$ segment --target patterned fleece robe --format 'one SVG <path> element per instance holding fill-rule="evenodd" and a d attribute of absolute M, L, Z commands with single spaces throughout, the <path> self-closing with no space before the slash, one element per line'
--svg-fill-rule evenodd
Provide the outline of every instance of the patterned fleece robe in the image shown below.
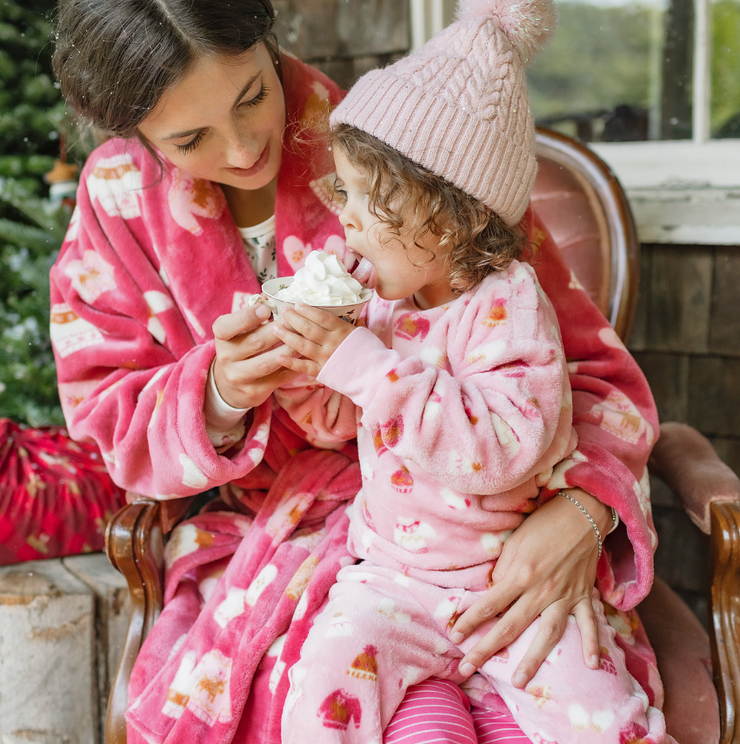
<path fill-rule="evenodd" d="M 343 505 L 359 491 L 361 482 L 355 447 L 349 442 L 335 451 L 315 448 L 274 399 L 251 411 L 244 440 L 218 453 L 206 434 L 203 407 L 207 372 L 215 354 L 211 326 L 217 317 L 238 308 L 260 288 L 219 186 L 170 167 L 163 174 L 139 143 L 113 139 L 94 151 L 82 172 L 76 210 L 56 264 L 51 271 L 52 335 L 62 403 L 72 437 L 98 443 L 114 481 L 129 491 L 163 499 L 189 495 L 220 485 L 232 511 L 202 514 L 175 531 L 166 552 L 166 607 L 139 654 L 130 685 L 129 742 L 279 741 L 280 716 L 288 686 L 286 670 L 298 656 L 303 639 L 341 564 L 353 561 L 346 548 L 348 520 Z M 649 388 L 634 361 L 574 278 L 536 216 L 530 224 L 531 238 L 540 246 L 534 268 L 558 315 L 573 389 L 574 426 L 579 436 L 578 458 L 568 458 L 555 469 L 563 484 L 583 487 L 618 510 L 623 524 L 610 538 L 599 566 L 599 588 L 616 608 L 629 611 L 650 589 L 655 539 L 644 472 L 658 421 Z M 279 275 L 293 274 L 313 248 L 345 255 L 343 232 L 329 199 L 328 174 L 316 150 L 294 136 L 341 98 L 341 90 L 320 73 L 286 56 L 283 64 L 288 123 L 276 199 L 276 242 Z M 635 618 L 614 614 L 629 647 L 636 650 L 634 676 L 654 679 L 654 661 Z M 309 405 L 335 405 L 322 389 Z"/>
<path fill-rule="evenodd" d="M 349 397 L 359 408 L 358 445 L 363 484 L 350 512 L 349 551 L 363 563 L 343 568 L 290 673 L 291 686 L 282 721 L 283 743 L 381 744 L 385 729 L 410 686 L 432 676 L 459 680 L 457 663 L 487 627 L 459 647 L 447 637 L 455 619 L 491 585 L 490 577 L 505 541 L 529 512 L 554 495 L 553 468 L 576 449 L 576 436 L 571 426 L 572 399 L 556 317 L 530 266 L 515 261 L 506 269 L 488 276 L 479 286 L 448 304 L 418 311 L 412 298 L 390 303 L 374 296 L 366 309 L 366 328 L 358 328 L 338 347 L 316 380 Z M 489 683 L 488 696 L 499 698 L 531 741 L 556 742 L 577 741 L 621 744 L 635 731 L 649 744 L 667 741 L 664 718 L 631 675 L 602 609 L 597 610 L 604 667 L 592 671 L 584 664 L 581 637 L 574 621 L 525 690 L 514 689 L 509 679 L 531 642 L 538 623 L 483 666 L 479 673 Z M 307 411 L 283 390 L 276 396 L 306 430 L 330 431 L 316 409 Z"/>

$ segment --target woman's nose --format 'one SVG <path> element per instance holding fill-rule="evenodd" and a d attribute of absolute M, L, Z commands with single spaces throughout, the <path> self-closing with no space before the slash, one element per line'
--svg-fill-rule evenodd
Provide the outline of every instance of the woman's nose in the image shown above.
<path fill-rule="evenodd" d="M 226 157 L 231 167 L 247 168 L 251 167 L 260 156 L 259 147 L 255 139 L 248 135 L 241 133 L 235 132 L 228 138 Z"/>

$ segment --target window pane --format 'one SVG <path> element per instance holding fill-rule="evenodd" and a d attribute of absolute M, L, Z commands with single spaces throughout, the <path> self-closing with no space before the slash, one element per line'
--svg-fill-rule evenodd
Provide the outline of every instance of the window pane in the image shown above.
<path fill-rule="evenodd" d="M 733 137 L 740 138 L 740 2 L 736 0 L 715 0 L 712 4 L 712 27 L 711 94 L 710 123 L 712 136 L 719 138 Z"/>
<path fill-rule="evenodd" d="M 560 16 L 559 27 L 551 45 L 528 70 L 529 88 L 537 122 L 579 137 L 585 141 L 631 141 L 651 139 L 682 139 L 691 137 L 691 89 L 693 34 L 693 0 L 561 0 L 558 4 Z"/>

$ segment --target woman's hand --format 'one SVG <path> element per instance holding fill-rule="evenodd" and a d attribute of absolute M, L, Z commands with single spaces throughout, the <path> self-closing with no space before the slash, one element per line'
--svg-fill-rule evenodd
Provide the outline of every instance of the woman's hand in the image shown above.
<path fill-rule="evenodd" d="M 316 377 L 331 356 L 345 339 L 355 330 L 355 326 L 325 310 L 298 303 L 294 308 L 286 307 L 283 314 L 286 325 L 276 324 L 274 331 L 276 336 L 292 349 L 295 357 L 285 356 L 277 357 L 281 364 L 297 373 L 306 374 Z"/>
<path fill-rule="evenodd" d="M 507 540 L 493 573 L 494 586 L 458 619 L 451 634 L 452 642 L 459 643 L 483 623 L 500 615 L 499 622 L 464 656 L 459 669 L 466 677 L 497 652 L 511 643 L 539 616 L 539 628 L 534 640 L 512 677 L 513 686 L 523 689 L 561 638 L 570 614 L 574 614 L 582 636 L 585 662 L 589 668 L 599 668 L 599 637 L 592 601 L 598 557 L 598 543 L 592 525 L 574 504 L 558 495 L 529 516 Z M 606 535 L 611 524 L 610 510 L 594 497 L 579 489 L 568 489 L 568 493 L 578 500 L 597 522 L 602 536 Z"/>
<path fill-rule="evenodd" d="M 269 309 L 263 305 L 258 304 L 217 318 L 213 325 L 215 339 L 216 357 L 213 372 L 217 388 L 224 401 L 235 408 L 251 408 L 263 403 L 277 387 L 296 377 L 298 373 L 284 367 L 278 360 L 279 356 L 292 356 L 291 349 L 281 344 L 273 332 L 275 323 L 262 324 L 270 315 Z"/>

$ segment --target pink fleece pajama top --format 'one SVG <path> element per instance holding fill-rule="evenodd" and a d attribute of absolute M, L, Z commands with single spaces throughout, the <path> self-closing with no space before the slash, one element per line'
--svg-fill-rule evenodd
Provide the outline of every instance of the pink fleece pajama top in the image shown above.
<path fill-rule="evenodd" d="M 362 409 L 357 441 L 364 486 L 353 504 L 349 545 L 352 554 L 440 586 L 485 589 L 505 539 L 540 502 L 553 494 L 548 488 L 554 466 L 574 449 L 577 439 L 572 427 L 572 398 L 557 319 L 530 266 L 515 260 L 504 270 L 489 275 L 480 285 L 446 305 L 419 311 L 412 298 L 390 303 L 374 296 L 367 307 L 365 328 L 357 328 L 339 347 L 321 371 L 318 381 L 351 398 Z M 484 504 L 481 497 L 496 495 Z"/>

